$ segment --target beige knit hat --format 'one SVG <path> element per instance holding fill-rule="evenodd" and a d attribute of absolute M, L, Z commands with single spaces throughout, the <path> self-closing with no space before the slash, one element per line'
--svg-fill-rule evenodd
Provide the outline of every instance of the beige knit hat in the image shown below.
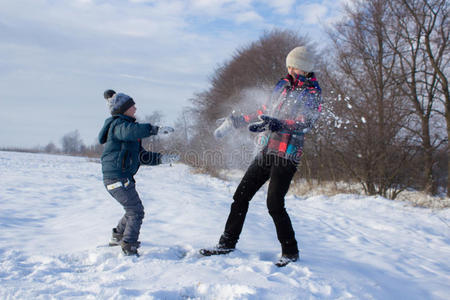
<path fill-rule="evenodd" d="M 302 46 L 303 47 L 297 47 L 290 51 L 286 58 L 286 67 L 291 67 L 299 69 L 305 72 L 313 72 L 315 65 L 315 61 L 314 57 L 311 52 L 309 52 L 307 48 Z"/>

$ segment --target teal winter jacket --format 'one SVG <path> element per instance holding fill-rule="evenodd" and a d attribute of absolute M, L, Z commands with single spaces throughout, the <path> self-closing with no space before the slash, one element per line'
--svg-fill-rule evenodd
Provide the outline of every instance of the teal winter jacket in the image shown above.
<path fill-rule="evenodd" d="M 133 177 L 139 169 L 140 164 L 156 165 L 161 163 L 160 159 L 161 155 L 160 153 L 149 152 L 144 149 L 141 144 L 141 139 L 157 134 L 159 127 L 148 124 L 143 124 L 137 123 L 135 119 L 131 117 L 119 114 L 106 119 L 104 125 L 99 134 L 99 140 L 100 144 L 105 144 L 104 150 L 101 158 L 103 178 L 108 179 L 128 178 L 129 180 L 134 181 Z"/>

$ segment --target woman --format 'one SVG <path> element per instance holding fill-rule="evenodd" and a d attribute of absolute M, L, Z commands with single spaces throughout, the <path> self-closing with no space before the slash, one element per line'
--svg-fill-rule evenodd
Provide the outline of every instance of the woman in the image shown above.
<path fill-rule="evenodd" d="M 275 225 L 278 239 L 281 245 L 282 255 L 276 265 L 281 267 L 298 260 L 299 254 L 297 243 L 290 218 L 286 211 L 284 198 L 289 188 L 290 183 L 295 173 L 302 154 L 305 133 L 311 130 L 321 111 L 321 90 L 314 74 L 314 56 L 304 47 L 297 47 L 288 54 L 286 61 L 288 75 L 277 83 L 268 102 L 255 115 L 230 116 L 226 122 L 232 123 L 235 128 L 247 125 L 251 132 L 260 132 L 259 143 L 261 149 L 249 167 L 236 190 L 224 231 L 216 247 L 209 249 L 201 249 L 200 253 L 205 256 L 231 253 L 234 250 L 244 223 L 250 200 L 266 181 L 270 179 L 267 196 L 267 207 Z M 224 133 L 215 134 L 222 137 Z"/>

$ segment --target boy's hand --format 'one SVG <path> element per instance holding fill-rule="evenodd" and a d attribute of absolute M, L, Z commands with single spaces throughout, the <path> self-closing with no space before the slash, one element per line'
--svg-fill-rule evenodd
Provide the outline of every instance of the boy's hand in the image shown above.
<path fill-rule="evenodd" d="M 174 132 L 174 128 L 167 126 L 160 126 L 158 130 L 158 134 L 169 134 L 173 132 Z"/>

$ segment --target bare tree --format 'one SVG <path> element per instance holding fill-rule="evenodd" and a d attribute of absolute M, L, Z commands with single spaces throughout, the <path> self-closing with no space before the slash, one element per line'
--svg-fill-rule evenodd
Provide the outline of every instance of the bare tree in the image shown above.
<path fill-rule="evenodd" d="M 189 144 L 195 130 L 193 113 L 191 108 L 185 107 L 182 111 L 180 115 L 174 124 L 175 132 L 171 134 L 169 139 L 165 143 L 165 150 L 172 153 L 183 154 L 189 151 Z M 182 155 L 180 159 L 185 162 L 186 157 Z"/>
<path fill-rule="evenodd" d="M 96 140 L 92 145 L 86 146 L 85 151 L 84 149 L 83 155 L 89 157 L 99 157 L 102 155 L 104 148 L 104 144 L 99 144 L 98 140 L 97 142 Z"/>
<path fill-rule="evenodd" d="M 399 58 L 399 76 L 397 80 L 399 87 L 412 104 L 412 110 L 416 117 L 414 122 L 408 128 L 420 139 L 423 150 L 423 173 L 425 190 L 431 194 L 436 194 L 436 180 L 433 173 L 435 151 L 445 140 L 437 135 L 432 139 L 433 124 L 438 124 L 436 116 L 433 112 L 436 108 L 442 92 L 438 89 L 441 81 L 448 88 L 447 79 L 439 75 L 445 53 L 448 49 L 448 25 L 446 35 L 445 28 L 441 27 L 445 24 L 445 1 L 415 1 L 393 0 L 388 2 L 393 21 L 386 25 L 386 38 L 391 49 L 396 52 Z"/>
<path fill-rule="evenodd" d="M 142 144 L 144 148 L 150 151 L 158 152 L 162 150 L 163 146 L 162 147 L 160 136 L 158 135 L 154 135 L 149 137 L 142 140 Z M 159 111 L 153 111 L 150 115 L 146 115 L 143 121 L 141 122 L 148 123 L 149 123 L 156 126 L 160 125 L 163 120 L 163 114 Z"/>
<path fill-rule="evenodd" d="M 448 79 L 446 75 L 449 69 L 450 51 L 449 45 L 450 25 L 448 14 L 448 1 L 444 0 L 394 0 L 391 5 L 392 11 L 401 17 L 397 22 L 404 38 L 409 38 L 412 51 L 417 51 L 417 54 L 423 65 L 416 65 L 412 72 L 423 72 L 419 83 L 413 87 L 413 92 L 420 88 L 424 91 L 418 91 L 416 96 L 419 100 L 423 96 L 427 102 L 426 110 L 422 109 L 423 123 L 425 123 L 430 114 L 431 106 L 437 101 L 441 101 L 447 125 L 447 140 L 450 135 L 450 100 Z M 433 163 L 430 153 L 436 145 L 430 138 L 426 136 L 427 124 L 423 124 L 422 131 L 424 139 L 426 160 L 426 166 L 427 190 L 434 192 L 431 188 L 433 185 L 434 179 L 431 171 Z M 450 196 L 450 176 L 447 176 L 447 195 Z M 450 156 L 450 147 L 447 142 L 447 152 L 449 158 Z M 447 175 L 450 169 L 450 161 L 447 157 L 448 162 L 447 169 Z M 410 84 L 414 83 L 414 80 L 410 80 Z M 417 36 L 410 36 L 415 33 Z M 416 110 L 420 113 L 420 109 Z"/>
<path fill-rule="evenodd" d="M 43 148 L 45 149 L 43 149 L 45 153 L 54 154 L 59 152 L 59 150 L 56 145 L 52 142 L 50 142 Z"/>
<path fill-rule="evenodd" d="M 70 154 L 78 154 L 82 153 L 85 149 L 86 148 L 83 142 L 80 137 L 78 130 L 77 130 L 70 132 L 63 136 L 61 140 L 62 144 L 62 149 L 63 153 Z"/>
<path fill-rule="evenodd" d="M 211 79 L 211 87 L 203 92 L 196 94 L 192 100 L 193 107 L 191 116 L 195 119 L 195 129 L 190 137 L 190 149 L 199 155 L 199 160 L 204 168 L 213 173 L 216 168 L 228 166 L 239 168 L 246 164 L 254 149 L 254 144 L 251 135 L 243 130 L 240 135 L 233 135 L 232 140 L 225 140 L 219 143 L 213 139 L 212 132 L 216 126 L 215 121 L 219 118 L 229 115 L 232 111 L 255 112 L 266 99 L 272 87 L 286 72 L 285 60 L 288 53 L 297 46 L 306 45 L 313 47 L 306 38 L 292 31 L 275 29 L 262 35 L 258 40 L 238 49 L 230 60 L 215 70 Z M 213 153 L 212 157 L 203 155 L 206 153 Z"/>
<path fill-rule="evenodd" d="M 290 30 L 280 30 L 277 29 L 264 33 L 261 38 L 247 46 L 237 49 L 231 60 L 217 69 L 211 79 L 211 89 L 200 95 L 199 99 L 204 109 L 205 116 L 211 121 L 223 116 L 224 113 L 229 113 L 244 102 L 247 95 L 242 93 L 243 90 L 255 88 L 262 89 L 272 88 L 275 83 L 286 73 L 285 59 L 287 54 L 295 47 L 302 45 L 307 45 L 312 46 L 310 42 L 304 37 Z"/>
<path fill-rule="evenodd" d="M 351 176 L 358 179 L 368 194 L 379 194 L 393 199 L 407 186 L 407 182 L 402 182 L 401 171 L 406 161 L 414 155 L 413 146 L 410 142 L 410 137 L 404 129 L 410 117 L 405 108 L 405 101 L 398 89 L 396 81 L 398 55 L 387 47 L 384 26 L 391 21 L 386 11 L 388 3 L 384 0 L 355 1 L 353 8 L 347 7 L 345 20 L 337 24 L 330 32 L 336 51 L 335 63 L 325 71 L 331 89 L 335 92 L 334 100 L 328 104 L 335 123 L 327 134 L 327 143 L 333 147 L 343 168 L 350 172 Z"/>

